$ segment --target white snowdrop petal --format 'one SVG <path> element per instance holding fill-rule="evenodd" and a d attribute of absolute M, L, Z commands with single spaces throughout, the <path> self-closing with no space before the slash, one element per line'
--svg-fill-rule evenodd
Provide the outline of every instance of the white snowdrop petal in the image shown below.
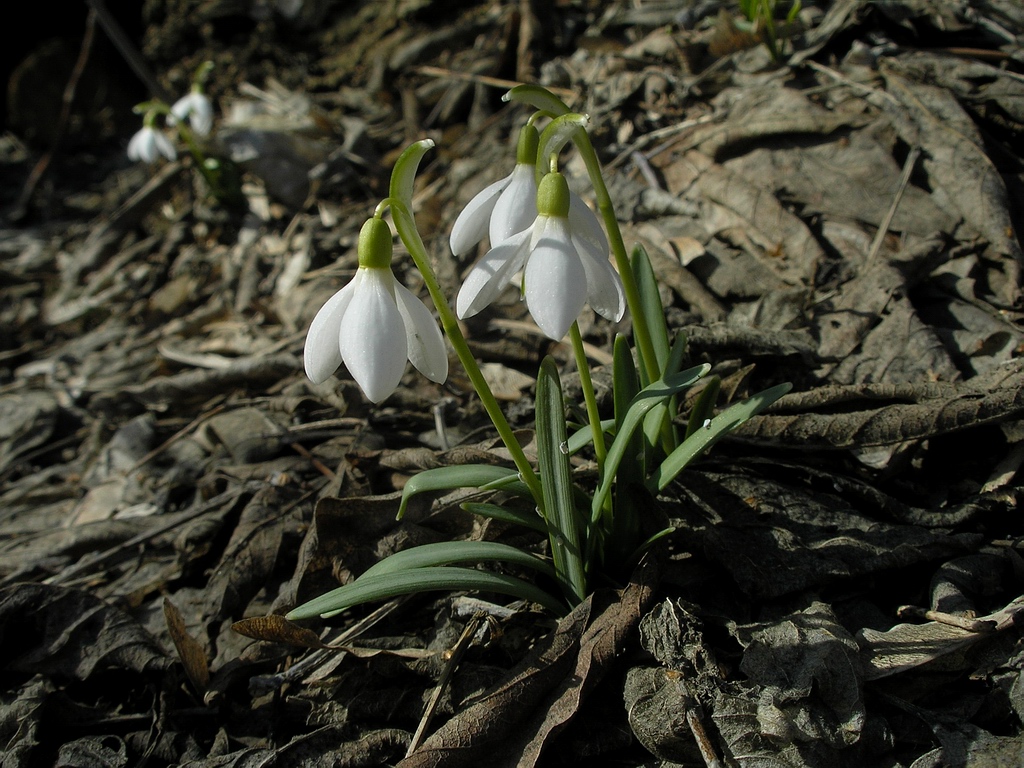
<path fill-rule="evenodd" d="M 607 238 L 596 215 L 579 196 L 574 193 L 570 193 L 569 225 L 574 236 L 587 242 L 592 246 L 592 251 L 601 254 L 602 258 L 607 258 L 609 251 L 609 246 Z"/>
<path fill-rule="evenodd" d="M 213 107 L 211 102 L 206 95 L 199 93 L 194 93 L 191 110 L 189 117 L 189 122 L 195 133 L 201 136 L 206 136 L 210 133 L 213 123 Z"/>
<path fill-rule="evenodd" d="M 513 235 L 530 227 L 538 216 L 536 204 L 537 190 L 533 166 L 528 164 L 517 164 L 506 187 L 500 194 L 494 206 L 490 219 L 488 235 L 492 247 L 499 244 Z"/>
<path fill-rule="evenodd" d="M 170 108 L 170 115 L 167 116 L 167 124 L 173 125 L 180 120 L 185 120 L 188 116 L 192 106 L 192 94 L 189 93 L 177 100 Z"/>
<path fill-rule="evenodd" d="M 467 252 L 484 238 L 488 231 L 489 222 L 496 202 L 500 194 L 512 178 L 512 174 L 489 185 L 472 198 L 456 219 L 450 235 L 450 247 L 454 255 L 458 256 Z"/>
<path fill-rule="evenodd" d="M 524 279 L 526 299 L 531 316 L 545 335 L 556 341 L 563 338 L 583 308 L 587 297 L 587 286 L 586 275 L 581 259 L 571 241 L 566 220 L 553 217 L 527 260 Z"/>
<path fill-rule="evenodd" d="M 176 149 L 169 139 L 162 133 L 154 130 L 153 134 L 154 150 L 154 161 L 157 153 L 162 155 L 171 161 L 175 160 L 177 156 Z"/>
<path fill-rule="evenodd" d="M 133 135 L 129 142 L 127 150 L 128 158 L 134 161 L 151 162 L 151 159 L 146 156 L 148 151 L 147 144 L 147 137 L 151 129 L 144 127 Z"/>
<path fill-rule="evenodd" d="M 442 383 L 447 379 L 448 369 L 448 358 L 443 337 L 438 326 L 425 304 L 403 285 L 396 281 L 394 286 L 397 305 L 405 325 L 408 356 L 413 365 L 428 378 L 438 383 Z"/>
<path fill-rule="evenodd" d="M 503 289 L 511 276 L 521 269 L 529 251 L 531 230 L 527 229 L 513 236 L 487 252 L 473 268 L 463 284 L 456 299 L 456 311 L 459 318 L 472 317 L 493 301 Z"/>
<path fill-rule="evenodd" d="M 405 327 L 393 294 L 394 278 L 389 268 L 381 269 L 361 269 L 363 278 L 353 295 L 340 328 L 339 341 L 341 356 L 349 372 L 369 400 L 377 404 L 394 392 L 400 382 L 408 359 Z"/>
<path fill-rule="evenodd" d="M 356 286 L 361 279 L 361 273 L 358 271 L 353 281 L 336 293 L 323 305 L 314 318 L 307 333 L 304 351 L 304 366 L 307 377 L 313 382 L 318 384 L 328 379 L 343 362 L 339 346 L 339 335 L 344 316 L 351 301 Z"/>
<path fill-rule="evenodd" d="M 625 297 L 620 277 L 604 254 L 598 255 L 591 250 L 591 244 L 573 234 L 572 241 L 579 254 L 586 274 L 587 290 L 587 301 L 597 313 L 608 319 L 616 322 L 621 319 L 625 311 Z"/>

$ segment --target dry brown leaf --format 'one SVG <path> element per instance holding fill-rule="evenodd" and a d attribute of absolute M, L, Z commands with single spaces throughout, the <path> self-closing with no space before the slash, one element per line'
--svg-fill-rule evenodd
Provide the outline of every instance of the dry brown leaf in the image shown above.
<path fill-rule="evenodd" d="M 322 649 L 327 648 L 314 631 L 296 624 L 277 614 L 248 618 L 235 622 L 231 628 L 240 635 L 258 640 L 314 649 Z"/>
<path fill-rule="evenodd" d="M 170 599 L 165 597 L 163 601 L 163 611 L 168 631 L 189 679 L 197 692 L 202 695 L 209 685 L 210 675 L 207 657 L 202 647 L 188 632 L 182 614 Z"/>
<path fill-rule="evenodd" d="M 457 715 L 426 740 L 422 746 L 398 765 L 402 768 L 475 766 L 482 764 L 523 768 L 536 765 L 544 749 L 575 715 L 587 694 L 604 675 L 637 625 L 653 594 L 654 566 L 649 563 L 638 568 L 631 582 L 616 600 L 606 592 L 593 594 L 561 621 L 555 633 L 503 683 Z M 502 743 L 501 754 L 495 754 L 494 744 Z"/>
<path fill-rule="evenodd" d="M 989 637 L 989 632 L 975 632 L 945 623 L 933 621 L 922 624 L 899 624 L 884 632 L 865 628 L 857 634 L 862 647 L 861 658 L 865 679 L 872 680 L 895 675 L 955 652 Z M 974 619 L 978 622 L 990 622 L 996 632 L 1012 628 L 1024 613 L 1024 597 L 1018 597 L 1000 610 Z"/>

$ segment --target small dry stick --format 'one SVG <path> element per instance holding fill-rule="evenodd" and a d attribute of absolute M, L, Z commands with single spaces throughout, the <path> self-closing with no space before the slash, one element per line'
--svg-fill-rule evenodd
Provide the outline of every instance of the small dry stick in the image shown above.
<path fill-rule="evenodd" d="M 685 713 L 686 720 L 700 752 L 708 768 L 720 768 L 721 764 L 702 721 L 703 709 L 692 692 L 688 683 L 684 680 L 687 699 Z"/>
<path fill-rule="evenodd" d="M 921 152 L 920 147 L 914 147 L 907 156 L 901 177 L 891 205 L 879 227 L 871 246 L 865 262 L 865 272 L 870 267 L 879 250 L 892 222 L 896 211 L 907 186 L 917 160 Z"/>
<path fill-rule="evenodd" d="M 87 64 L 92 49 L 97 15 L 93 8 L 87 16 L 85 31 L 81 45 L 79 55 L 65 88 L 62 99 L 62 105 L 52 145 L 47 153 L 43 155 L 33 168 L 11 215 L 12 221 L 19 221 L 27 215 L 28 208 L 39 184 L 45 175 L 54 157 L 59 150 L 68 126 L 78 84 Z"/>
<path fill-rule="evenodd" d="M 454 671 L 466 650 L 470 647 L 479 626 L 482 620 L 481 616 L 477 615 L 470 619 L 454 646 L 446 653 L 447 661 L 436 687 L 433 692 L 418 726 L 409 745 L 406 755 L 407 758 L 419 747 L 423 740 L 425 732 L 434 716 L 442 694 L 446 688 Z"/>
<path fill-rule="evenodd" d="M 979 620 L 926 609 L 917 606 L 905 605 L 897 609 L 898 618 L 905 619 L 910 618 L 926 620 L 959 628 L 967 631 L 979 633 L 993 632 L 996 628 L 995 622 L 988 620 Z"/>

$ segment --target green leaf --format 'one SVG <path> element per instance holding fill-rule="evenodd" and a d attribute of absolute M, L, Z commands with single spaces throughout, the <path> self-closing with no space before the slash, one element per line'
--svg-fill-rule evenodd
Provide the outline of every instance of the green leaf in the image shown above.
<path fill-rule="evenodd" d="M 496 561 L 511 563 L 536 570 L 555 579 L 555 571 L 549 563 L 532 554 L 508 545 L 495 542 L 481 541 L 451 541 L 434 543 L 414 547 L 393 554 L 375 564 L 357 578 L 356 581 L 384 574 L 419 568 L 465 563 Z"/>
<path fill-rule="evenodd" d="M 574 605 L 583 600 L 586 594 L 586 581 L 583 566 L 579 520 L 574 504 L 563 398 L 557 369 L 553 359 L 549 356 L 542 361 L 536 385 L 535 414 L 539 472 L 543 490 L 545 517 L 549 526 L 551 551 L 559 581 L 566 595 Z"/>
<path fill-rule="evenodd" d="M 390 183 L 389 196 L 402 202 L 407 209 L 411 212 L 415 179 L 420 161 L 424 154 L 435 145 L 431 139 L 425 139 L 412 144 L 404 150 L 394 165 Z"/>
<path fill-rule="evenodd" d="M 530 84 L 523 84 L 515 87 L 502 96 L 502 100 L 506 102 L 510 101 L 528 105 L 546 113 L 553 117 L 557 117 L 569 113 L 570 109 L 564 102 L 549 91 L 541 86 Z"/>
<path fill-rule="evenodd" d="M 621 430 L 628 408 L 640 389 L 639 377 L 628 342 L 624 336 L 616 335 L 613 347 L 613 396 L 616 432 Z"/>
<path fill-rule="evenodd" d="M 657 532 L 651 535 L 636 548 L 626 560 L 627 565 L 635 565 L 646 551 L 652 547 L 655 543 L 672 534 L 677 530 L 675 527 L 668 527 Z"/>
<path fill-rule="evenodd" d="M 573 455 L 587 445 L 593 442 L 593 432 L 589 425 L 577 429 L 568 439 L 568 444 L 569 456 Z M 606 433 L 614 434 L 615 423 L 614 419 L 601 420 L 601 430 Z"/>
<path fill-rule="evenodd" d="M 627 453 L 631 437 L 646 415 L 654 406 L 688 387 L 698 380 L 710 370 L 710 365 L 703 364 L 655 382 L 649 385 L 639 392 L 630 405 L 606 457 L 602 482 L 593 498 L 592 507 L 592 521 L 598 520 L 605 499 L 609 494 L 619 464 Z"/>
<path fill-rule="evenodd" d="M 688 438 L 664 460 L 648 484 L 658 491 L 663 490 L 690 462 L 727 433 L 764 409 L 788 392 L 792 385 L 787 382 L 770 388 L 728 408 Z"/>
<path fill-rule="evenodd" d="M 602 552 L 605 567 L 616 569 L 624 564 L 624 556 L 636 548 L 636 540 L 639 535 L 639 505 L 643 501 L 638 499 L 635 490 L 638 486 L 642 490 L 646 479 L 649 448 L 645 443 L 644 435 L 636 429 L 628 442 L 625 455 L 635 457 L 632 461 L 620 462 L 615 475 L 616 490 L 613 500 L 612 518 L 604 521 Z M 639 378 L 628 343 L 622 335 L 616 337 L 613 350 L 613 400 L 617 432 L 625 426 L 629 410 L 640 389 Z"/>
<path fill-rule="evenodd" d="M 501 466 L 471 464 L 441 467 L 422 471 L 408 480 L 403 489 L 397 519 L 401 519 L 405 513 L 410 499 L 417 494 L 427 492 L 449 490 L 460 488 L 478 488 L 484 490 L 505 490 L 513 493 L 529 495 L 529 490 L 519 479 L 516 470 Z"/>
<path fill-rule="evenodd" d="M 704 427 L 704 423 L 712 417 L 720 389 L 721 379 L 718 375 L 709 377 L 704 388 L 700 393 L 691 411 L 686 430 L 686 438 L 688 438 L 698 430 Z"/>
<path fill-rule="evenodd" d="M 286 617 L 293 621 L 321 616 L 328 618 L 354 606 L 373 601 L 384 600 L 403 595 L 431 591 L 476 591 L 493 592 L 535 602 L 562 616 L 566 610 L 564 603 L 534 585 L 515 577 L 472 569 L 453 567 L 425 567 L 360 579 L 338 588 L 293 609 Z"/>
<path fill-rule="evenodd" d="M 664 308 L 658 290 L 658 282 L 647 253 L 643 246 L 638 244 L 634 248 L 630 261 L 631 267 L 640 298 L 640 303 L 647 325 L 655 352 L 658 371 L 664 376 L 667 371 L 666 366 L 669 355 L 669 340 Z M 642 382 L 646 385 L 650 381 L 644 381 L 646 368 L 641 360 L 640 370 Z"/>
<path fill-rule="evenodd" d="M 645 418 L 643 431 L 649 446 L 662 445 L 665 454 L 671 452 L 679 443 L 680 438 L 672 421 L 673 415 L 678 413 L 678 399 L 674 396 L 653 407 Z M 684 359 L 688 341 L 684 332 L 678 331 L 664 365 L 663 378 L 678 372 Z"/>
<path fill-rule="evenodd" d="M 547 534 L 547 526 L 538 514 L 525 512 L 490 503 L 474 502 L 465 502 L 461 506 L 465 511 L 487 518 L 509 523 L 517 524 Z"/>

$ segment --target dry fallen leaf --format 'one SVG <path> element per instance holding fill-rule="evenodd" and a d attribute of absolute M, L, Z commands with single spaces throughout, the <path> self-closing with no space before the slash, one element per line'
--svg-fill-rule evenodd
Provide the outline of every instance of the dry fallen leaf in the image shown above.
<path fill-rule="evenodd" d="M 164 616 L 170 636 L 187 675 L 196 691 L 201 695 L 205 692 L 210 681 L 209 664 L 205 653 L 199 643 L 188 633 L 183 616 L 174 604 L 169 598 L 165 598 L 163 602 Z"/>

